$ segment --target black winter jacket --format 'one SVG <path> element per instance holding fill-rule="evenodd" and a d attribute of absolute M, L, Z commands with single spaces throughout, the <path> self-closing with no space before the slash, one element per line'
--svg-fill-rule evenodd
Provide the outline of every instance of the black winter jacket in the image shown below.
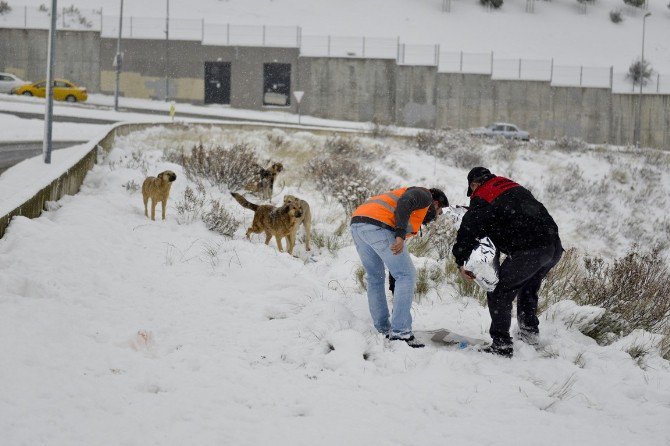
<path fill-rule="evenodd" d="M 554 243 L 558 235 L 558 227 L 542 203 L 536 200 L 530 191 L 507 178 L 493 177 L 482 184 L 472 194 L 469 209 L 462 220 L 452 252 L 458 265 L 462 266 L 478 243 L 478 239 L 488 236 L 499 250 L 505 254 L 548 245 Z"/>

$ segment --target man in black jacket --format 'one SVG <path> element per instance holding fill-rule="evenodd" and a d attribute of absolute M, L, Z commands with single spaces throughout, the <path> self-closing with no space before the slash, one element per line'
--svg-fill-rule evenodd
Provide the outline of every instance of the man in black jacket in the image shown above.
<path fill-rule="evenodd" d="M 536 315 L 538 300 L 537 293 L 545 276 L 559 261 L 563 251 L 556 224 L 544 206 L 534 198 L 530 191 L 509 179 L 493 175 L 486 167 L 475 167 L 468 174 L 468 195 L 470 199 L 470 206 L 462 221 L 453 250 L 456 262 L 463 277 L 472 281 L 473 275 L 462 267 L 481 238 L 488 236 L 499 250 L 507 256 L 500 268 L 498 285 L 488 296 L 488 305 L 492 321 L 490 331 L 493 342 L 485 351 L 508 357 L 513 355 L 512 339 L 509 333 L 513 300 L 517 297 L 517 317 L 519 329 L 518 338 L 530 344 L 538 344 L 539 321 Z"/>

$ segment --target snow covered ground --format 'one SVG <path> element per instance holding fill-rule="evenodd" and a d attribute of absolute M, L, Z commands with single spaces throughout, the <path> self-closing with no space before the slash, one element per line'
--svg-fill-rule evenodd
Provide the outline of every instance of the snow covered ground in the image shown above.
<path fill-rule="evenodd" d="M 170 2 L 170 16 L 174 23 L 171 35 L 186 34 L 197 37 L 201 35 L 201 18 L 208 22 L 241 25 L 301 26 L 304 40 L 312 36 L 341 36 L 397 39 L 410 44 L 438 44 L 443 52 L 494 53 L 501 59 L 553 60 L 556 65 L 614 67 L 616 72 L 626 72 L 630 64 L 640 56 L 643 12 L 625 5 L 622 0 L 600 0 L 587 4 L 585 14 L 577 0 L 534 1 L 534 14 L 526 13 L 527 0 L 506 0 L 500 10 L 488 11 L 475 0 L 446 0 L 451 12 L 442 12 L 444 0 L 196 0 Z M 657 72 L 670 75 L 670 11 L 665 0 L 648 0 L 648 10 L 653 15 L 647 19 L 645 56 Z M 166 0 L 127 1 L 124 5 L 124 16 L 135 16 L 135 31 L 153 32 L 155 38 L 163 38 Z M 78 6 L 92 23 L 99 27 L 100 17 L 93 10 L 103 8 L 104 28 L 110 37 L 115 37 L 119 1 L 105 0 L 69 0 L 59 3 L 59 7 Z M 44 0 L 8 0 L 13 12 L 0 17 L 0 26 L 24 26 L 23 5 L 36 9 Z M 618 9 L 622 10 L 623 23 L 615 24 L 610 21 L 609 12 Z M 34 22 L 46 23 L 46 14 L 33 10 L 30 17 Z M 130 21 L 124 26 L 127 33 L 130 29 Z M 74 19 L 70 27 L 77 27 Z"/>
<path fill-rule="evenodd" d="M 338 202 L 317 189 L 305 173 L 305 162 L 322 152 L 327 137 L 307 132 L 212 130 L 194 125 L 187 132 L 156 128 L 119 138 L 106 160 L 91 171 L 78 195 L 64 198 L 38 219 L 15 218 L 0 243 L 0 334 L 5 346 L 0 365 L 0 422 L 3 444 L 98 445 L 141 444 L 413 445 L 474 444 L 519 445 L 667 445 L 670 440 L 670 365 L 651 348 L 641 368 L 626 351 L 632 345 L 652 345 L 654 338 L 640 331 L 604 348 L 576 330 L 573 316 L 594 310 L 562 302 L 541 315 L 543 351 L 519 344 L 511 361 L 471 351 L 432 347 L 417 350 L 382 338 L 372 330 L 365 295 L 354 278 L 359 261 L 346 230 L 332 250 L 322 247 L 307 253 L 301 241 L 293 257 L 244 234 L 252 216 L 231 199 L 226 188 L 206 184 L 206 197 L 221 201 L 242 223 L 232 240 L 207 230 L 201 222 L 188 223 L 176 212 L 187 186 L 195 188 L 179 165 L 165 161 L 164 153 L 202 144 L 252 143 L 260 157 L 281 160 L 287 169 L 279 176 L 274 203 L 290 192 L 311 202 L 317 235 L 332 236 L 346 219 Z M 605 147 L 588 151 L 558 152 L 536 144 L 518 146 L 478 141 L 472 149 L 493 172 L 510 176 L 531 188 L 557 219 L 565 246 L 606 255 L 622 255 L 632 242 L 667 240 L 665 211 L 670 182 L 666 156 L 621 153 Z M 416 150 L 410 140 L 362 139 L 361 144 L 374 156 L 368 162 L 392 184 L 442 185 L 453 204 L 466 204 L 466 166 L 458 167 L 464 151 L 442 160 Z M 489 314 L 476 300 L 461 296 L 452 284 L 444 282 L 413 304 L 414 329 L 449 328 L 474 337 L 486 336 Z M 165 221 L 149 221 L 143 214 L 141 194 L 132 185 L 167 168 L 177 172 Z M 27 161 L 0 176 L 13 172 L 30 174 L 32 168 Z M 417 267 L 435 264 L 435 259 L 414 258 Z"/>

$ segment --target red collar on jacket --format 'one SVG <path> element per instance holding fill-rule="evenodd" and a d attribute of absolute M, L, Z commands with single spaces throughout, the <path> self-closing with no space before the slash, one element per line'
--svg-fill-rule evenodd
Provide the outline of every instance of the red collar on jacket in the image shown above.
<path fill-rule="evenodd" d="M 478 187 L 471 195 L 471 201 L 476 197 L 480 198 L 489 203 L 496 199 L 499 195 L 508 190 L 520 186 L 520 185 L 504 177 L 494 177 Z"/>

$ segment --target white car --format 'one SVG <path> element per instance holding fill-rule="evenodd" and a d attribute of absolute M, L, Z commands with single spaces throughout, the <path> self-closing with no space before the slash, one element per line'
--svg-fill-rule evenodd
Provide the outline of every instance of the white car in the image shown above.
<path fill-rule="evenodd" d="M 508 123 L 495 123 L 487 127 L 474 129 L 469 132 L 473 135 L 478 136 L 492 137 L 499 136 L 511 139 L 517 139 L 525 141 L 529 141 L 530 137 L 528 132 L 519 129 L 516 125 Z"/>
<path fill-rule="evenodd" d="M 29 83 L 10 73 L 0 72 L 0 93 L 11 93 L 16 88 Z"/>

